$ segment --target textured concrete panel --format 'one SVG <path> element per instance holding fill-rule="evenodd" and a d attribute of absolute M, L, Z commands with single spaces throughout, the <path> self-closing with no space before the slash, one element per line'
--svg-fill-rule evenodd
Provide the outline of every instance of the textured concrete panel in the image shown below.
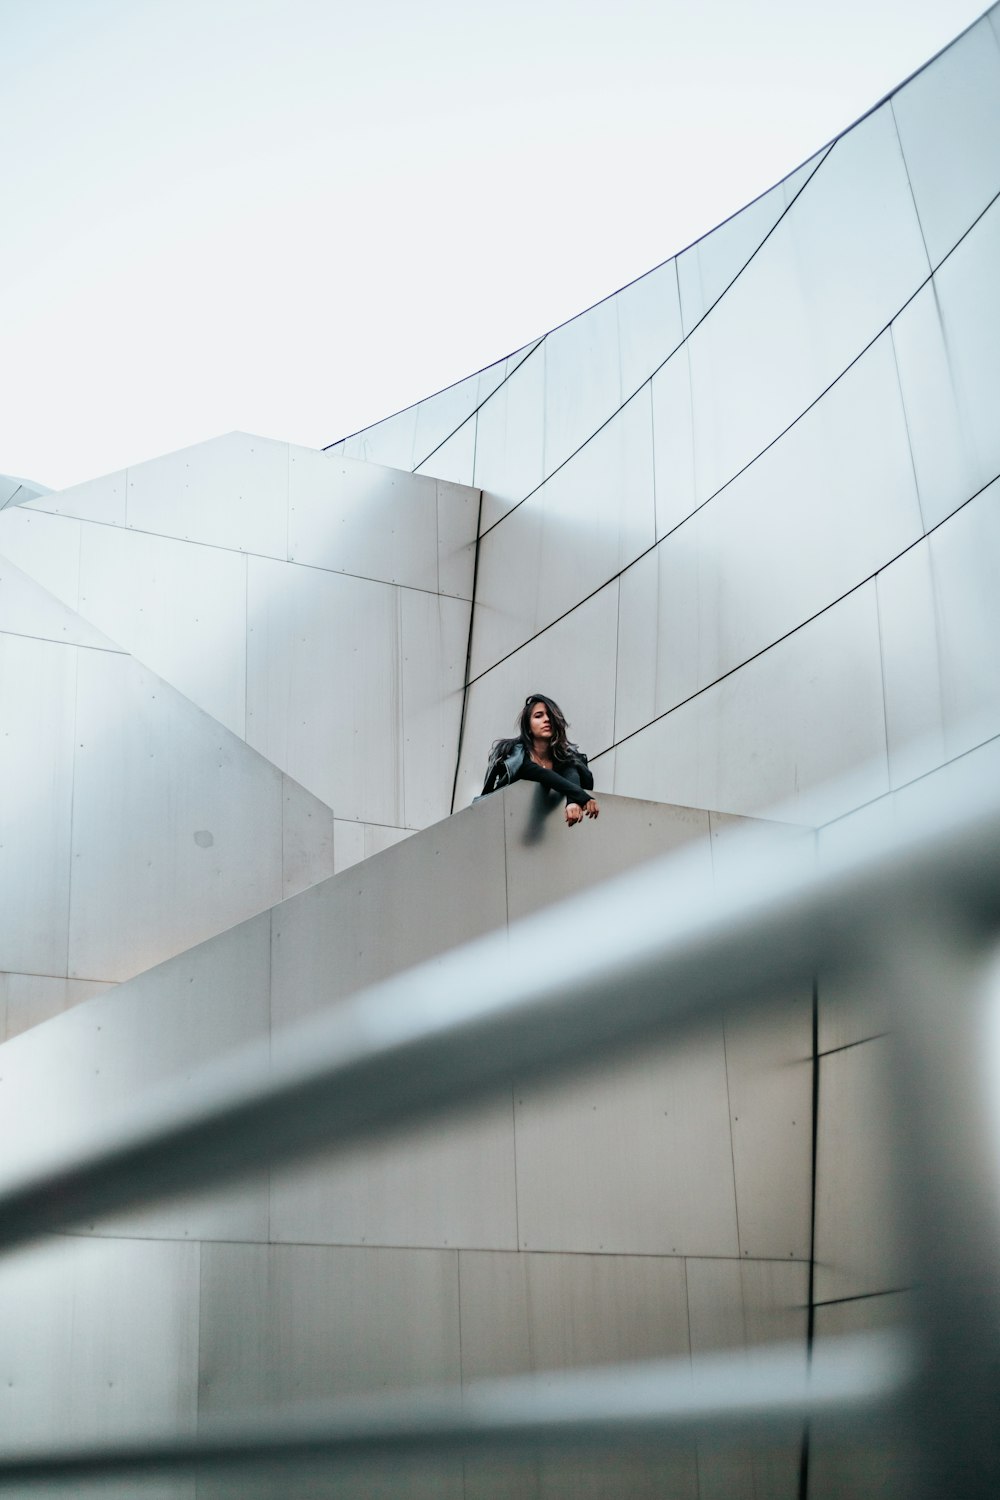
<path fill-rule="evenodd" d="M 3 1045 L 5 1065 L 0 1086 L 0 1126 L 9 1170 L 26 1170 L 57 1150 L 69 1151 L 82 1133 L 128 1110 L 136 1100 L 162 1089 L 167 1096 L 193 1069 L 267 1034 L 270 925 L 266 914 L 69 1011 Z M 185 1202 L 96 1224 L 99 1235 L 147 1238 L 267 1238 L 266 1182 L 215 1194 L 209 1201 Z"/>
<path fill-rule="evenodd" d="M 618 320 L 615 298 L 608 298 L 549 333 L 545 343 L 544 473 L 547 477 L 606 422 L 621 404 L 623 394 L 620 381 Z"/>
<path fill-rule="evenodd" d="M 438 585 L 436 486 L 434 479 L 408 475 L 370 463 L 363 463 L 295 447 L 289 449 L 289 561 L 436 592 Z"/>
<path fill-rule="evenodd" d="M 0 1040 L 6 1041 L 110 988 L 110 982 L 99 980 L 77 980 L 34 974 L 0 973 Z"/>
<path fill-rule="evenodd" d="M 121 470 L 44 496 L 30 505 L 30 509 L 118 526 L 126 525 L 126 491 L 127 471 Z"/>
<path fill-rule="evenodd" d="M 680 311 L 675 262 L 669 261 L 622 289 L 613 299 L 617 315 L 622 400 L 630 398 L 681 340 Z"/>
<path fill-rule="evenodd" d="M 282 779 L 278 773 L 226 731 L 129 658 L 98 652 L 83 652 L 80 660 L 76 714 L 70 926 L 70 977 L 125 978 L 279 900 L 282 886 Z"/>
<path fill-rule="evenodd" d="M 685 342 L 654 376 L 651 385 L 654 462 L 656 537 L 661 538 L 693 511 L 697 503 L 695 469 L 690 352 Z"/>
<path fill-rule="evenodd" d="M 748 814 L 773 815 L 794 822 L 817 825 L 882 793 L 888 786 L 878 627 L 874 583 L 852 594 L 736 672 L 616 747 L 615 793 Z"/>
<path fill-rule="evenodd" d="M 891 1039 L 885 1038 L 863 1042 L 823 1057 L 820 1069 L 816 1204 L 816 1301 L 823 1301 L 895 1290 L 908 1283 L 896 1231 L 897 1192 L 890 1154 L 889 1119 L 890 1096 L 888 1070 L 891 1057 Z"/>
<path fill-rule="evenodd" d="M 720 1026 L 694 1041 L 647 1048 L 641 1057 L 630 1057 L 558 1086 L 518 1086 L 515 1091 L 519 1234 L 522 1249 L 617 1253 L 739 1255 L 723 1032 Z"/>
<path fill-rule="evenodd" d="M 452 1252 L 214 1245 L 203 1247 L 200 1412 L 204 1416 L 265 1409 L 294 1410 L 296 1404 L 430 1383 L 458 1383 L 460 1370 L 457 1255 Z M 384 1500 L 403 1494 L 419 1500 L 462 1500 L 461 1462 L 424 1465 L 367 1466 L 333 1470 L 327 1464 L 294 1479 L 247 1476 L 199 1481 L 198 1498 L 288 1496 L 290 1482 L 297 1496 Z"/>
<path fill-rule="evenodd" d="M 5 1447 L 86 1439 L 98 1440 L 154 1428 L 172 1435 L 194 1433 L 196 1420 L 199 1301 L 198 1280 L 199 1247 L 188 1244 L 69 1239 L 44 1240 L 29 1252 L 5 1259 L 0 1270 L 0 1320 L 5 1331 L 0 1359 L 0 1429 Z M 150 1491 L 159 1498 L 194 1496 L 194 1482 L 172 1483 Z"/>
<path fill-rule="evenodd" d="M 807 1261 L 810 1254 L 812 1179 L 812 999 L 808 991 L 750 1022 L 731 1015 L 726 1020 L 726 1064 L 732 1126 L 732 1137 L 740 1252 L 754 1258 L 793 1258 Z"/>
<path fill-rule="evenodd" d="M 519 364 L 497 391 L 479 409 L 475 463 L 475 486 L 483 491 L 482 528 L 488 528 L 544 479 L 544 416 L 545 354 L 544 343 Z"/>
<path fill-rule="evenodd" d="M 283 904 L 273 915 L 272 1006 L 275 1027 L 287 1025 L 362 988 L 505 924 L 507 912 L 505 880 L 502 797 L 495 797 L 357 866 Z"/>
<path fill-rule="evenodd" d="M 472 675 L 478 675 L 611 579 L 654 541 L 651 414 L 648 391 L 644 389 L 531 498 L 497 525 L 480 543 L 475 628 L 473 636 Z"/>
<path fill-rule="evenodd" d="M 781 182 L 715 228 L 676 258 L 676 267 L 684 332 L 687 336 L 736 279 L 785 211 L 787 204 Z"/>
<path fill-rule="evenodd" d="M 1000 291 L 994 271 L 1000 257 L 1000 205 L 995 203 L 935 274 L 933 282 L 904 310 L 892 327 L 925 526 L 931 528 L 1000 472 L 1000 427 L 995 418 L 1000 395 L 1000 368 L 996 355 L 1000 333 Z"/>
<path fill-rule="evenodd" d="M 506 857 L 509 917 L 512 922 L 555 901 L 564 899 L 647 860 L 685 846 L 689 852 L 689 879 L 702 879 L 706 891 L 710 890 L 712 874 L 708 814 L 698 808 L 672 807 L 620 798 L 597 819 L 572 826 L 565 825 L 562 800 L 524 783 L 503 794 L 506 805 Z"/>
<path fill-rule="evenodd" d="M 886 325 L 925 278 L 929 270 L 890 110 L 886 104 L 837 141 L 815 176 L 741 276 L 690 338 L 699 502 L 709 496 L 781 433 Z"/>
<path fill-rule="evenodd" d="M 372 1146 L 339 1153 L 303 1168 L 272 1175 L 269 1236 L 275 1242 L 399 1246 L 517 1248 L 513 1111 L 510 1095 L 439 1124 L 412 1129 Z"/>
<path fill-rule="evenodd" d="M 127 525 L 132 528 L 238 550 L 283 558 L 287 556 L 288 444 L 236 432 L 129 468 L 127 482 Z"/>
<path fill-rule="evenodd" d="M 754 1261 L 688 1259 L 685 1266 L 692 1356 L 777 1342 L 800 1342 L 805 1363 L 808 1286 L 807 1265 Z M 752 1500 L 760 1493 L 772 1500 L 797 1500 L 799 1489 L 800 1445 L 794 1443 L 749 1451 L 713 1449 L 710 1445 L 700 1445 L 698 1456 L 699 1500 Z"/>
<path fill-rule="evenodd" d="M 661 713 L 747 660 L 838 599 L 920 537 L 922 529 L 905 424 L 890 342 L 882 337 L 786 435 L 657 548 L 659 571 L 654 613 L 645 621 L 647 643 L 653 641 L 657 671 L 654 712 Z M 643 655 L 629 638 L 620 653 L 624 668 Z M 623 594 L 629 591 L 630 573 L 622 579 Z"/>
<path fill-rule="evenodd" d="M 75 520 L 50 515 L 21 506 L 12 506 L 0 514 L 0 553 L 72 610 L 78 608 L 80 536 L 80 524 Z"/>
<path fill-rule="evenodd" d="M 479 418 L 474 414 L 467 419 L 450 438 L 438 448 L 414 472 L 438 476 L 443 480 L 454 482 L 466 486 L 472 486 L 474 479 L 477 423 Z"/>
<path fill-rule="evenodd" d="M 426 827 L 450 813 L 462 713 L 462 687 L 467 657 L 472 604 L 462 600 L 410 590 L 399 591 L 400 676 L 400 710 L 402 722 L 403 806 L 402 824 L 412 827 Z"/>
<path fill-rule="evenodd" d="M 688 1351 L 687 1312 L 683 1261 L 650 1257 L 510 1254 L 479 1254 L 464 1252 L 460 1255 L 462 1380 L 654 1357 L 683 1357 Z M 589 1500 L 610 1500 L 614 1497 L 696 1496 L 698 1492 L 693 1450 L 686 1449 L 666 1459 L 589 1454 L 584 1458 L 548 1458 L 529 1464 L 480 1460 L 466 1463 L 466 1497 L 478 1500 L 585 1496 Z"/>
<path fill-rule="evenodd" d="M 995 584 L 1000 556 L 1000 483 L 993 484 L 940 525 L 923 543 L 884 572 L 877 581 L 885 683 L 887 727 L 892 785 L 898 786 L 1000 733 L 1000 674 L 997 670 L 995 644 L 1000 626 L 1000 605 Z"/>
<path fill-rule="evenodd" d="M 892 106 L 923 233 L 932 265 L 938 264 L 1000 188 L 1000 46 L 985 16 L 893 97 Z"/>
<path fill-rule="evenodd" d="M 119 650 L 116 645 L 5 557 L 0 556 L 0 632 L 98 649 Z"/>
<path fill-rule="evenodd" d="M 398 594 L 392 586 L 323 571 L 290 567 L 255 557 L 249 563 L 248 631 L 247 742 L 333 808 L 337 816 L 390 824 L 402 824 Z"/>
<path fill-rule="evenodd" d="M 880 1439 L 869 1434 L 853 1443 L 832 1443 L 816 1433 L 810 1445 L 809 1500 L 842 1500 L 847 1495 L 853 1500 L 898 1500 L 916 1494 L 921 1480 L 912 1453 L 901 1436 L 889 1434 Z M 908 1321 L 909 1297 L 906 1293 L 871 1297 L 816 1307 L 814 1358 L 817 1366 L 822 1365 L 824 1340 L 897 1327 Z"/>
<path fill-rule="evenodd" d="M 197 705 L 241 738 L 246 734 L 246 627 L 247 559 L 235 552 L 102 525 L 81 523 L 80 613 Z"/>
<path fill-rule="evenodd" d="M 0 634 L 0 700 L 3 704 L 4 725 L 0 740 L 0 785 L 6 790 L 0 805 L 0 970 L 66 975 L 70 880 L 70 821 L 73 802 L 73 743 L 78 649 L 18 636 Z M 106 657 L 108 653 L 86 652 L 88 656 Z"/>

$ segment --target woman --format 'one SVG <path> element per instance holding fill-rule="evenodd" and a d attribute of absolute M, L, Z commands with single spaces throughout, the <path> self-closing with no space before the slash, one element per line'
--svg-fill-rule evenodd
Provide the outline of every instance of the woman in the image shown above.
<path fill-rule="evenodd" d="M 592 795 L 594 782 L 584 754 L 567 737 L 567 721 L 556 703 L 545 695 L 530 694 L 517 720 L 519 732 L 515 738 L 497 740 L 492 748 L 482 794 L 486 795 L 517 780 L 534 781 L 566 797 L 565 817 L 568 825 L 573 826 L 585 817 L 598 818 L 599 808 Z"/>

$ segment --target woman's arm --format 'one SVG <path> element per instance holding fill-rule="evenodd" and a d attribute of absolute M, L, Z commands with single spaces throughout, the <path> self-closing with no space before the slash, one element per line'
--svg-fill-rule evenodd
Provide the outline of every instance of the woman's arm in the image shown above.
<path fill-rule="evenodd" d="M 581 786 L 578 769 L 572 763 L 566 767 L 567 774 L 563 775 L 553 770 L 549 770 L 526 756 L 520 771 L 520 778 L 538 782 L 550 790 L 565 796 L 568 801 L 583 807 L 592 800 L 592 793 Z"/>

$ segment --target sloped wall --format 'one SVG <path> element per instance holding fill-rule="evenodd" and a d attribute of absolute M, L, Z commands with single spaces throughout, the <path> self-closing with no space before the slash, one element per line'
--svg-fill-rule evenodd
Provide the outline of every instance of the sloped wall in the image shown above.
<path fill-rule="evenodd" d="M 551 1088 L 513 1086 L 465 1115 L 232 1191 L 210 1203 L 183 1203 L 75 1232 L 40 1260 L 24 1255 L 0 1265 L 9 1385 L 0 1385 L 6 1431 L 24 1409 L 39 1331 L 52 1325 L 47 1277 L 60 1276 L 81 1327 L 98 1327 L 101 1297 L 133 1298 L 139 1338 L 160 1340 L 161 1364 L 120 1336 L 104 1361 L 118 1379 L 106 1406 L 94 1391 L 76 1408 L 65 1369 L 42 1412 L 71 1432 L 106 1422 L 167 1421 L 335 1393 L 711 1348 L 804 1335 L 809 1248 L 812 1072 L 809 995 L 777 997 L 773 1021 L 763 1032 L 728 1023 L 677 1050 L 658 1048 Z M 15 1168 L 209 1058 L 347 997 L 357 988 L 587 887 L 656 853 L 679 850 L 683 888 L 724 881 L 733 822 L 702 811 L 607 798 L 598 824 L 568 830 L 559 814 L 540 816 L 540 793 L 520 784 L 323 883 L 6 1045 L 0 1126 Z M 757 1458 L 719 1459 L 691 1451 L 662 1464 L 554 1465 L 547 1478 L 475 1466 L 432 1473 L 427 1493 L 556 1494 L 585 1481 L 595 1494 L 650 1493 L 669 1481 L 679 1494 L 724 1493 L 727 1482 L 751 1483 Z M 182 1299 L 168 1338 L 142 1307 L 162 1277 L 161 1297 Z M 775 1495 L 796 1493 L 797 1453 L 776 1457 Z M 812 840 L 778 828 L 764 830 L 769 842 L 789 840 L 788 857 L 811 859 Z M 28 1103 L 45 1086 L 61 1106 L 33 1127 Z M 204 1481 L 198 1495 L 236 1494 L 240 1486 Z M 334 1493 L 377 1493 L 370 1476 Z"/>

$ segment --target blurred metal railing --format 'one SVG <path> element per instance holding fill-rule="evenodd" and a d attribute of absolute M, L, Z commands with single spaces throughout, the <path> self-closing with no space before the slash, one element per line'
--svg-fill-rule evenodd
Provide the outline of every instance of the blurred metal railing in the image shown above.
<path fill-rule="evenodd" d="M 895 1041 L 895 1117 L 902 1220 L 917 1284 L 915 1321 L 907 1338 L 875 1336 L 828 1344 L 811 1364 L 800 1347 L 687 1361 L 496 1381 L 347 1403 L 239 1424 L 201 1423 L 197 1434 L 0 1456 L 0 1487 L 106 1476 L 363 1456 L 669 1444 L 693 1436 L 738 1444 L 798 1434 L 806 1420 L 833 1436 L 900 1426 L 917 1446 L 919 1481 L 928 1495 L 995 1500 L 1000 1491 L 1000 970 L 1000 804 L 988 807 L 952 807 L 900 837 L 860 848 L 835 870 L 761 862 L 750 852 L 712 899 L 669 857 L 429 964 L 367 990 L 330 1013 L 203 1071 L 180 1095 L 154 1100 L 22 1180 L 0 1183 L 0 1247 L 12 1248 L 41 1234 L 391 1130 L 467 1102 L 512 1079 L 548 1076 L 649 1040 L 696 1029 L 722 1014 L 764 1007 L 777 993 L 822 971 L 880 993 Z"/>

